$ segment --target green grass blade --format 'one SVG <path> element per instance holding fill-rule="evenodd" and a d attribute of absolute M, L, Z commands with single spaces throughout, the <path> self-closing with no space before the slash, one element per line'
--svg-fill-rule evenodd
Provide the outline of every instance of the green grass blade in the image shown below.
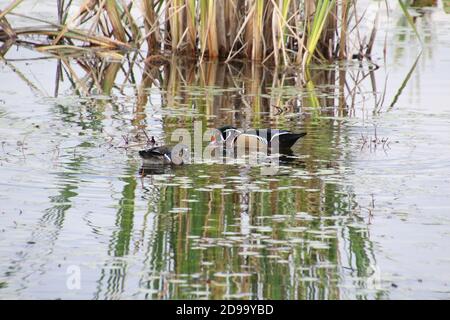
<path fill-rule="evenodd" d="M 390 107 L 386 110 L 388 111 L 392 110 L 393 106 L 394 107 L 403 91 L 410 79 L 415 69 L 422 54 L 422 50 L 418 55 L 415 61 L 407 74 L 400 87 L 396 93 L 393 100 L 389 106 Z"/>
<path fill-rule="evenodd" d="M 417 37 L 421 44 L 422 44 L 422 41 L 417 29 L 411 16 L 408 11 L 407 5 L 401 0 L 398 0 L 400 6 L 403 12 L 403 13 L 407 20 L 410 25 L 414 31 Z"/>
<path fill-rule="evenodd" d="M 315 52 L 320 38 L 326 22 L 328 16 L 331 10 L 335 4 L 335 0 L 319 0 L 316 5 L 316 9 L 312 26 L 310 32 L 309 39 L 307 45 L 307 54 L 306 65 L 309 65 L 313 56 Z"/>

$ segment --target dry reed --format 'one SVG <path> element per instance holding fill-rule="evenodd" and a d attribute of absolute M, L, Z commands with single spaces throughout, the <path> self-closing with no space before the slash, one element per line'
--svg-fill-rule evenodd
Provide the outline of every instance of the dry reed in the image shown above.
<path fill-rule="evenodd" d="M 356 13 L 356 0 L 166 0 L 85 0 L 79 8 L 74 8 L 71 0 L 58 0 L 58 23 L 50 23 L 44 28 L 11 28 L 5 19 L 18 5 L 24 5 L 21 1 L 15 0 L 0 13 L 0 39 L 9 38 L 13 36 L 42 35 L 50 38 L 52 43 L 39 43 L 46 46 L 40 50 L 53 50 L 59 46 L 100 46 L 106 48 L 122 50 L 131 48 L 147 50 L 150 55 L 167 55 L 172 54 L 180 56 L 205 59 L 225 58 L 229 61 L 235 59 L 246 59 L 279 65 L 301 64 L 305 67 L 311 63 L 337 59 L 346 59 L 350 34 L 360 22 Z M 373 43 L 376 29 L 370 35 L 370 47 Z M 370 48 L 368 50 L 366 57 L 370 58 Z"/>

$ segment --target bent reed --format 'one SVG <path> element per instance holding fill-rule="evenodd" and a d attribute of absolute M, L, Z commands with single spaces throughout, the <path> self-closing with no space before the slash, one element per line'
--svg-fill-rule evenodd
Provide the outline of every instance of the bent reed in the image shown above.
<path fill-rule="evenodd" d="M 369 58 L 376 31 L 376 21 L 374 21 L 372 33 L 362 38 L 358 27 L 364 15 L 359 15 L 357 11 L 357 0 L 150 0 L 84 0 L 77 4 L 72 0 L 57 0 L 57 22 L 44 21 L 35 17 L 16 13 L 14 9 L 22 5 L 26 5 L 26 1 L 15 0 L 0 12 L 0 40 L 33 38 L 37 42 L 33 42 L 40 51 L 71 50 L 83 50 L 87 48 L 99 48 L 105 50 L 120 50 L 141 49 L 148 50 L 151 55 L 158 56 L 174 55 L 199 59 L 218 59 L 227 61 L 243 59 L 278 65 L 300 65 L 304 67 L 313 62 L 317 63 L 350 57 L 356 52 L 349 53 L 349 43 L 358 50 L 358 56 Z M 41 27 L 13 28 L 6 19 L 10 14 L 45 24 Z"/>

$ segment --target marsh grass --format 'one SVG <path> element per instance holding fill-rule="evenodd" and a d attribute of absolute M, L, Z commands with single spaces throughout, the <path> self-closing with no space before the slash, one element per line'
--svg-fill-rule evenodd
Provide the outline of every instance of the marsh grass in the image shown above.
<path fill-rule="evenodd" d="M 185 57 L 205 59 L 224 59 L 228 60 L 245 59 L 278 65 L 287 65 L 296 64 L 306 66 L 312 63 L 348 58 L 349 43 L 357 42 L 363 57 L 371 57 L 364 51 L 370 51 L 371 43 L 367 44 L 355 31 L 361 20 L 357 11 L 356 0 L 337 1 L 333 0 L 145 0 L 138 1 L 122 0 L 85 0 L 76 6 L 72 0 L 57 0 L 58 23 L 46 22 L 46 27 L 12 28 L 6 27 L 6 16 L 15 14 L 14 9 L 20 5 L 25 5 L 22 0 L 15 0 L 0 13 L 1 27 L 0 38 L 40 36 L 40 40 L 35 43 L 41 51 L 72 48 L 98 47 L 115 50 L 146 49 L 153 55 L 176 55 Z M 31 16 L 20 15 L 35 22 L 39 20 Z"/>
<path fill-rule="evenodd" d="M 145 110 L 149 105 L 149 91 L 154 90 L 162 93 L 162 105 L 167 106 L 173 114 L 195 111 L 205 115 L 205 120 L 218 115 L 224 122 L 239 126 L 255 127 L 263 124 L 263 115 L 268 114 L 273 115 L 278 127 L 293 117 L 301 117 L 307 114 L 313 121 L 320 121 L 321 117 L 353 115 L 358 105 L 374 96 L 374 105 L 379 107 L 381 98 L 378 92 L 375 81 L 367 82 L 373 75 L 374 69 L 369 66 L 352 70 L 338 69 L 312 69 L 308 71 L 308 80 L 306 84 L 297 68 L 271 68 L 259 63 L 205 61 L 197 64 L 174 56 L 168 60 L 161 60 L 151 55 L 142 57 L 138 52 L 102 51 L 74 50 L 70 47 L 62 51 L 47 51 L 58 61 L 55 76 L 54 89 L 48 88 L 43 92 L 39 89 L 43 86 L 35 79 L 26 76 L 14 65 L 14 61 L 5 61 L 5 65 L 13 70 L 38 95 L 44 97 L 49 96 L 45 92 L 54 92 L 55 97 L 67 89 L 85 99 L 95 99 L 98 106 L 102 100 L 107 102 L 127 94 L 136 97 L 134 125 L 140 126 L 146 116 Z M 363 87 L 371 84 L 370 88 Z M 324 106 L 336 106 L 331 108 Z"/>

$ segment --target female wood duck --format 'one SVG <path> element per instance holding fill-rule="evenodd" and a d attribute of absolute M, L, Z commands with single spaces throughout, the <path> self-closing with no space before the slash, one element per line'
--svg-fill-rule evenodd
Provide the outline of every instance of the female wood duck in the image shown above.
<path fill-rule="evenodd" d="M 166 165 L 170 164 L 179 165 L 184 164 L 185 160 L 185 156 L 187 155 L 187 149 L 183 147 L 175 149 L 175 148 L 168 146 L 156 146 L 158 147 L 153 147 L 149 149 L 139 151 L 139 155 L 143 160 L 143 165 Z"/>
<path fill-rule="evenodd" d="M 289 150 L 297 141 L 297 140 L 306 135 L 306 132 L 298 133 L 293 133 L 287 130 L 269 129 L 252 129 L 241 131 L 234 127 L 230 126 L 223 126 L 217 130 L 221 133 L 212 137 L 212 143 L 218 144 L 221 143 L 225 144 L 227 148 L 230 147 L 242 147 L 246 149 L 253 148 L 259 148 L 267 146 L 267 148 L 273 149 L 278 148 L 278 150 Z"/>

